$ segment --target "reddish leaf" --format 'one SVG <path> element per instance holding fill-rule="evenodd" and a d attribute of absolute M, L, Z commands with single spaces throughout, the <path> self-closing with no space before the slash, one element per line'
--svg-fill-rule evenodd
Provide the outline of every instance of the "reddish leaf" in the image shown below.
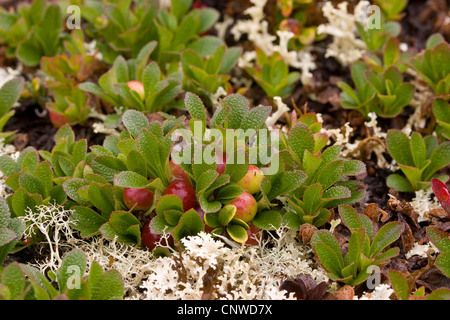
<path fill-rule="evenodd" d="M 434 193 L 437 198 L 445 211 L 450 215 L 450 193 L 447 186 L 440 180 L 435 178 L 434 177 L 431 181 L 431 185 Z"/>

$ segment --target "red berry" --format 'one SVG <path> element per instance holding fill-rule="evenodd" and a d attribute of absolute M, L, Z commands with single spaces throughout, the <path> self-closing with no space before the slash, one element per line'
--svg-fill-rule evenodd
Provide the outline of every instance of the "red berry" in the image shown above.
<path fill-rule="evenodd" d="M 189 176 L 182 168 L 181 166 L 172 160 L 169 163 L 170 172 L 171 172 L 173 180 L 184 180 L 189 182 L 190 181 Z"/>
<path fill-rule="evenodd" d="M 263 237 L 262 232 L 262 230 L 252 224 L 249 224 L 250 229 L 248 231 L 247 229 L 248 239 L 246 242 L 246 244 L 251 245 L 258 245 L 259 243 L 259 241 L 261 241 Z"/>
<path fill-rule="evenodd" d="M 182 200 L 183 206 L 184 211 L 188 211 L 190 209 L 194 208 L 196 204 L 196 196 L 194 187 L 188 182 L 184 180 L 175 180 L 170 183 L 165 192 L 164 195 L 172 194 L 178 196 Z"/>
<path fill-rule="evenodd" d="M 144 226 L 141 232 L 141 240 L 142 244 L 150 250 L 153 250 L 157 245 L 159 243 L 164 246 L 172 246 L 174 245 L 174 241 L 172 235 L 165 236 L 163 238 L 163 234 L 155 233 L 151 230 L 150 224 L 149 220 Z"/>
<path fill-rule="evenodd" d="M 236 209 L 235 217 L 240 219 L 246 222 L 250 222 L 253 219 L 257 212 L 257 203 L 255 199 L 251 194 L 247 192 L 243 192 L 243 193 L 230 202 L 230 204 L 235 205 L 237 210 Z"/>
<path fill-rule="evenodd" d="M 218 154 L 216 155 L 217 163 L 216 172 L 220 174 L 222 174 L 225 172 L 226 166 L 226 158 L 227 158 L 225 153 L 221 153 L 223 154 Z"/>
<path fill-rule="evenodd" d="M 127 83 L 128 87 L 132 90 L 138 93 L 138 94 L 142 101 L 143 100 L 145 99 L 144 85 L 141 82 L 137 81 L 130 81 L 128 82 Z"/>
<path fill-rule="evenodd" d="M 243 189 L 251 194 L 254 194 L 260 191 L 260 184 L 263 179 L 264 175 L 260 168 L 254 165 L 249 165 L 248 171 L 246 174 L 237 184 L 240 185 Z"/>
<path fill-rule="evenodd" d="M 146 189 L 140 188 L 125 188 L 123 195 L 124 202 L 128 209 L 138 210 L 142 210 L 144 211 L 149 210 L 153 202 L 154 194 L 152 191 Z"/>

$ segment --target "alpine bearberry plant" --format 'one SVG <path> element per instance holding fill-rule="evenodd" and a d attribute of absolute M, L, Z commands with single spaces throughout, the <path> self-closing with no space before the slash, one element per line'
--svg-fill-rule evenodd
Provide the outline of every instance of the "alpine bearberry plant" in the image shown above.
<path fill-rule="evenodd" d="M 348 252 L 344 255 L 336 238 L 328 230 L 319 230 L 313 236 L 311 242 L 312 246 L 322 265 L 329 272 L 328 274 L 331 279 L 352 285 L 360 284 L 370 276 L 369 266 L 378 266 L 386 264 L 391 258 L 399 254 L 399 248 L 395 247 L 384 251 L 388 246 L 398 239 L 403 231 L 403 225 L 398 222 L 391 222 L 384 225 L 375 233 L 373 229 L 372 223 L 368 217 L 358 213 L 350 206 L 342 204 L 339 208 L 339 213 L 344 223 L 351 230 L 351 236 L 348 243 Z"/>
<path fill-rule="evenodd" d="M 449 179 L 447 175 L 439 175 L 438 171 L 450 164 L 450 142 L 439 143 L 437 138 L 433 136 L 427 136 L 423 138 L 419 133 L 413 132 L 410 137 L 398 130 L 389 130 L 387 134 L 386 141 L 387 149 L 389 153 L 397 163 L 404 175 L 396 174 L 391 174 L 387 179 L 387 185 L 403 192 L 412 192 L 430 187 L 431 178 L 438 178 L 445 182 Z"/>
<path fill-rule="evenodd" d="M 38 66 L 42 57 L 46 56 L 50 57 L 58 54 L 62 46 L 63 22 L 63 17 L 60 6 L 49 2 L 45 0 L 37 0 L 30 4 L 20 4 L 16 11 L 8 12 L 2 7 L 0 11 L 1 18 L 0 31 L 1 43 L 7 46 L 6 55 L 11 58 L 16 58 L 24 64 L 28 66 Z"/>
<path fill-rule="evenodd" d="M 385 71 L 380 74 L 375 73 L 372 69 L 362 62 L 357 62 L 352 65 L 352 77 L 356 90 L 352 89 L 346 82 L 339 82 L 338 85 L 342 91 L 341 97 L 343 107 L 356 110 L 367 117 L 369 112 L 375 112 L 378 116 L 385 117 L 394 117 L 400 113 L 404 107 L 408 105 L 413 96 L 414 90 L 413 85 L 403 82 L 403 77 L 401 72 L 394 66 L 388 67 Z"/>
<path fill-rule="evenodd" d="M 364 195 L 361 183 L 356 180 L 349 180 L 348 178 L 365 172 L 365 166 L 360 160 L 348 160 L 339 156 L 343 146 L 331 146 L 324 148 L 328 141 L 328 136 L 320 131 L 321 127 L 315 114 L 304 114 L 298 121 L 287 136 L 283 137 L 283 148 L 280 155 L 286 165 L 296 169 L 304 174 L 304 180 L 302 184 L 290 192 L 286 197 L 288 211 L 284 218 L 288 225 L 297 229 L 304 223 L 308 223 L 320 226 L 327 222 L 331 215 L 329 209 L 341 204 L 351 204 L 360 200 Z"/>
<path fill-rule="evenodd" d="M 278 96 L 284 98 L 290 95 L 294 89 L 295 82 L 300 79 L 300 73 L 295 71 L 290 72 L 288 65 L 282 58 L 278 52 L 276 52 L 269 57 L 262 49 L 258 48 L 256 50 L 256 68 L 246 68 L 246 70 L 251 76 L 265 92 L 271 98 Z"/>
<path fill-rule="evenodd" d="M 375 299 L 422 300 L 449 299 L 449 192 L 447 187 L 450 160 L 449 49 L 445 1 L 414 2 L 385 0 L 331 3 L 306 0 L 248 1 L 162 0 L 7 0 L 0 3 L 0 300 L 210 299 Z"/>
<path fill-rule="evenodd" d="M 154 61 L 150 62 L 150 55 L 158 44 L 154 40 L 145 45 L 138 54 L 136 58 L 127 60 L 121 55 L 116 58 L 110 70 L 100 77 L 97 84 L 90 82 L 85 82 L 80 85 L 80 89 L 93 94 L 97 96 L 114 107 L 123 107 L 127 109 L 133 109 L 150 112 L 155 112 L 168 109 L 168 105 L 172 102 L 180 92 L 181 88 L 181 81 L 176 77 L 163 75 L 158 64 Z"/>
<path fill-rule="evenodd" d="M 58 289 L 55 288 L 44 274 L 34 267 L 16 262 L 10 264 L 2 271 L 0 279 L 0 298 L 3 300 L 50 300 L 63 298 L 70 300 L 123 300 L 124 288 L 122 277 L 117 270 L 113 270 L 103 271 L 103 269 L 98 263 L 94 261 L 91 266 L 89 274 L 86 277 L 84 274 L 87 268 L 87 261 L 83 251 L 79 249 L 75 249 L 66 254 L 56 274 L 54 279 L 58 285 Z M 74 269 L 79 272 L 78 277 L 74 277 Z"/>

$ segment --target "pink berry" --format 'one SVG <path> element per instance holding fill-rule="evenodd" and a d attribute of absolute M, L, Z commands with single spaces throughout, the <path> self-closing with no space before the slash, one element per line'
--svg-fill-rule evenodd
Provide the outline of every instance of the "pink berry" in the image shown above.
<path fill-rule="evenodd" d="M 184 211 L 187 211 L 195 207 L 196 203 L 196 195 L 194 187 L 188 181 L 182 180 L 175 180 L 170 183 L 165 192 L 164 195 L 172 194 L 178 196 L 182 200 L 183 206 Z"/>
<path fill-rule="evenodd" d="M 124 202 L 128 209 L 146 211 L 152 206 L 154 194 L 152 191 L 146 189 L 140 188 L 125 188 L 123 196 Z"/>
<path fill-rule="evenodd" d="M 243 193 L 230 202 L 230 204 L 235 205 L 237 210 L 236 209 L 235 217 L 240 219 L 246 222 L 250 222 L 253 219 L 257 212 L 257 203 L 255 199 L 251 194 L 247 192 L 243 192 Z"/>
<path fill-rule="evenodd" d="M 260 168 L 254 165 L 250 165 L 246 174 L 237 184 L 241 186 L 243 189 L 251 194 L 254 194 L 260 191 L 260 184 L 263 179 L 264 175 Z"/>
<path fill-rule="evenodd" d="M 142 244 L 150 250 L 152 250 L 157 247 L 158 243 L 160 243 L 164 246 L 172 246 L 174 245 L 174 241 L 172 235 L 169 235 L 168 238 L 163 238 L 163 234 L 155 233 L 151 230 L 150 224 L 149 220 L 144 226 L 141 232 L 141 240 Z"/>
<path fill-rule="evenodd" d="M 171 172 L 173 181 L 174 180 L 184 180 L 188 182 L 190 181 L 189 176 L 182 168 L 181 166 L 172 160 L 169 163 L 170 172 Z"/>
<path fill-rule="evenodd" d="M 226 167 L 226 163 L 227 157 L 225 153 L 221 153 L 223 154 L 217 154 L 216 156 L 217 160 L 217 164 L 216 171 L 217 173 L 222 174 L 225 172 Z"/>
<path fill-rule="evenodd" d="M 144 86 L 140 81 L 130 81 L 128 82 L 127 83 L 128 87 L 132 90 L 138 93 L 138 94 L 142 101 L 143 100 L 145 99 L 145 95 Z"/>
<path fill-rule="evenodd" d="M 249 229 L 248 231 L 247 229 L 248 239 L 246 242 L 246 244 L 251 245 L 258 245 L 259 241 L 261 241 L 263 237 L 262 232 L 262 230 L 252 224 L 249 224 Z"/>

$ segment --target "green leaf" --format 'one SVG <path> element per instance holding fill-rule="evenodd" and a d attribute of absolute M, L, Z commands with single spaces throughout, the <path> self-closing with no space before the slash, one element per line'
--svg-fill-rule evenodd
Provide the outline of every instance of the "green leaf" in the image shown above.
<path fill-rule="evenodd" d="M 190 236 L 197 235 L 200 231 L 204 231 L 204 225 L 202 219 L 198 213 L 194 209 L 190 209 L 190 210 L 184 213 L 180 219 L 178 225 L 173 229 L 172 234 L 175 240 L 178 241 L 186 236 Z"/>
<path fill-rule="evenodd" d="M 146 187 L 149 183 L 150 182 L 146 178 L 139 174 L 135 172 L 131 171 L 123 171 L 114 176 L 114 183 L 115 185 L 120 187 L 135 188 L 142 188 Z"/>
<path fill-rule="evenodd" d="M 227 226 L 226 230 L 227 230 L 228 235 L 235 241 L 239 243 L 245 243 L 248 239 L 248 234 L 245 228 L 239 225 L 232 224 L 232 225 Z"/>
<path fill-rule="evenodd" d="M 436 267 L 437 267 L 448 277 L 450 277 L 450 251 L 444 251 L 446 252 L 441 252 L 435 262 Z"/>
<path fill-rule="evenodd" d="M 174 210 L 179 211 L 184 213 L 182 200 L 177 196 L 175 195 L 165 195 L 160 198 L 159 198 L 157 203 L 156 206 L 156 211 L 157 215 L 163 215 L 165 211 L 172 210 Z"/>
<path fill-rule="evenodd" d="M 277 229 L 281 226 L 283 218 L 283 217 L 279 211 L 271 210 L 264 210 L 259 212 L 258 212 L 252 221 L 252 224 L 261 229 L 268 230 L 272 230 Z"/>
<path fill-rule="evenodd" d="M 327 165 L 320 173 L 317 180 L 322 186 L 323 190 L 327 189 L 337 182 L 341 177 L 344 171 L 344 161 L 342 160 L 335 160 Z"/>
<path fill-rule="evenodd" d="M 362 161 L 356 160 L 344 160 L 344 169 L 343 174 L 349 176 L 355 176 L 366 172 L 366 166 Z"/>
<path fill-rule="evenodd" d="M 9 176 L 13 174 L 18 172 L 16 167 L 16 163 L 10 156 L 6 155 L 1 155 L 0 158 L 0 171 L 2 171 L 3 172 L 5 176 Z"/>
<path fill-rule="evenodd" d="M 84 238 L 90 237 L 98 234 L 100 228 L 107 220 L 99 214 L 91 209 L 86 207 L 76 206 L 71 208 L 72 212 L 71 219 L 71 225 L 77 230 L 81 231 L 81 236 Z"/>
<path fill-rule="evenodd" d="M 390 281 L 391 281 L 392 286 L 397 296 L 402 300 L 408 300 L 409 298 L 410 292 L 406 278 L 398 271 L 393 270 L 389 270 L 388 272 Z"/>
<path fill-rule="evenodd" d="M 364 228 L 360 228 L 352 233 L 348 243 L 348 252 L 344 259 L 346 265 L 353 263 L 353 267 L 350 274 L 355 278 L 357 274 L 360 257 L 362 253 L 364 247 L 366 236 L 366 232 Z M 349 275 L 343 273 L 343 276 L 345 277 Z"/>
<path fill-rule="evenodd" d="M 114 194 L 112 185 L 108 184 L 103 184 L 95 182 L 91 182 L 89 185 L 89 199 L 92 204 L 93 205 L 102 212 L 103 216 L 109 217 L 110 213 L 115 210 Z"/>
<path fill-rule="evenodd" d="M 314 250 L 319 258 L 320 262 L 325 269 L 332 273 L 341 277 L 343 266 L 341 261 L 342 257 L 328 245 L 322 242 L 318 242 L 314 244 Z"/>
<path fill-rule="evenodd" d="M 24 80 L 21 78 L 14 78 L 4 83 L 0 90 L 0 115 L 2 116 L 6 114 L 10 110 L 14 104 L 20 97 L 24 84 Z"/>
<path fill-rule="evenodd" d="M 416 168 L 422 168 L 424 163 L 426 159 L 426 147 L 425 142 L 421 135 L 417 132 L 413 132 L 411 135 L 411 149 L 413 158 L 415 165 Z"/>
<path fill-rule="evenodd" d="M 303 159 L 303 155 L 306 149 L 307 150 L 314 153 L 314 138 L 312 132 L 307 125 L 300 122 L 299 121 L 291 131 L 288 142 L 289 146 L 292 150 L 298 157 L 298 159 Z"/>
<path fill-rule="evenodd" d="M 239 129 L 242 120 L 245 115 L 249 110 L 249 103 L 247 99 L 243 96 L 239 94 L 231 94 L 224 98 L 221 102 L 224 108 L 230 108 L 231 111 L 228 117 L 228 128 L 235 129 Z"/>
<path fill-rule="evenodd" d="M 18 238 L 17 234 L 13 231 L 9 229 L 5 228 L 0 228 L 0 247 L 4 246 L 9 243 L 17 239 L 19 239 Z"/>
<path fill-rule="evenodd" d="M 414 189 L 409 181 L 404 177 L 398 174 L 393 174 L 389 175 L 386 181 L 386 185 L 391 188 L 393 188 L 401 192 L 414 192 Z"/>
<path fill-rule="evenodd" d="M 38 45 L 28 39 L 19 44 L 19 45 L 16 49 L 15 53 L 18 59 L 24 64 L 31 67 L 34 67 L 39 65 L 41 57 L 42 57 L 43 53 L 37 46 Z"/>
<path fill-rule="evenodd" d="M 53 299 L 59 294 L 58 292 L 52 285 L 45 275 L 40 272 L 37 268 L 27 265 L 22 264 L 21 267 L 33 286 L 33 288 L 36 299 L 40 300 L 44 300 Z"/>
<path fill-rule="evenodd" d="M 133 171 L 141 176 L 146 177 L 147 175 L 147 169 L 145 159 L 142 154 L 138 151 L 134 149 L 128 153 L 127 158 L 127 167 L 129 171 Z"/>
<path fill-rule="evenodd" d="M 9 224 L 11 216 L 10 212 L 9 207 L 5 199 L 1 198 L 0 199 L 0 228 L 6 228 L 10 225 Z"/>
<path fill-rule="evenodd" d="M 20 186 L 24 188 L 26 190 L 31 194 L 39 194 L 44 196 L 45 198 L 44 192 L 44 188 L 42 184 L 39 179 L 32 175 L 28 174 L 21 174 L 19 178 L 19 182 Z"/>
<path fill-rule="evenodd" d="M 78 190 L 83 187 L 87 186 L 91 183 L 89 181 L 85 179 L 73 178 L 74 179 L 69 179 L 64 182 L 62 186 L 64 190 L 69 197 L 75 201 L 79 203 L 86 203 L 86 201 L 78 195 Z"/>
<path fill-rule="evenodd" d="M 220 74 L 228 74 L 231 70 L 236 64 L 238 60 L 242 53 L 242 48 L 238 47 L 228 47 L 227 51 L 226 51 L 224 59 L 222 61 L 220 68 L 218 72 Z"/>
<path fill-rule="evenodd" d="M 112 270 L 103 272 L 102 268 L 98 262 L 94 261 L 91 266 L 91 269 L 89 275 L 89 285 L 91 292 L 91 300 L 122 300 L 124 293 L 124 286 L 122 277 L 120 273 L 116 270 Z"/>
<path fill-rule="evenodd" d="M 366 229 L 366 233 L 370 238 L 372 235 L 372 228 L 373 230 L 372 224 L 368 217 L 364 215 L 358 214 L 354 208 L 348 205 L 339 205 L 338 209 L 341 219 L 342 217 L 343 222 L 351 231 L 355 231 L 363 227 Z"/>
<path fill-rule="evenodd" d="M 25 290 L 26 286 L 25 276 L 20 266 L 16 261 L 6 266 L 1 275 L 1 284 L 9 288 L 10 298 L 12 301 L 22 295 Z"/>
<path fill-rule="evenodd" d="M 49 166 L 48 162 L 44 161 L 39 164 L 36 169 L 34 174 L 39 180 L 42 185 L 44 192 L 44 197 L 46 197 L 50 192 L 53 186 L 53 172 L 50 165 Z"/>
<path fill-rule="evenodd" d="M 14 212 L 16 216 L 22 216 L 26 214 L 27 209 L 33 210 L 36 206 L 42 204 L 42 197 L 39 195 L 32 195 L 23 188 L 21 187 L 17 189 L 12 197 L 11 205 Z"/>
<path fill-rule="evenodd" d="M 410 146 L 410 141 L 407 135 L 401 131 L 392 129 L 388 131 L 387 135 L 386 140 L 387 147 L 390 154 L 395 160 L 397 163 L 409 166 L 414 166 L 414 162 L 413 157 Z"/>
<path fill-rule="evenodd" d="M 225 186 L 222 188 L 220 188 L 215 197 L 216 200 L 225 203 L 232 200 L 237 197 L 241 194 L 243 193 L 243 188 L 238 185 L 234 184 L 230 184 L 230 185 Z"/>
<path fill-rule="evenodd" d="M 148 65 L 145 68 L 143 72 L 143 79 L 144 91 L 146 98 L 157 90 L 157 86 L 161 76 L 161 72 L 157 63 L 153 61 Z"/>
<path fill-rule="evenodd" d="M 450 241 L 449 234 L 435 226 L 431 226 L 426 228 L 426 232 L 431 242 L 442 252 L 450 252 Z"/>
<path fill-rule="evenodd" d="M 200 98 L 196 95 L 190 92 L 187 92 L 185 96 L 184 102 L 187 110 L 188 110 L 192 118 L 195 119 L 201 120 L 204 125 L 206 125 L 206 114 L 205 107 L 202 102 Z"/>
<path fill-rule="evenodd" d="M 81 249 L 74 249 L 65 255 L 62 262 L 61 266 L 58 270 L 56 275 L 59 288 L 60 292 L 65 292 L 69 285 L 69 280 L 73 280 L 77 277 L 82 278 L 86 270 L 87 264 L 86 256 Z"/>
<path fill-rule="evenodd" d="M 183 211 L 175 210 L 167 210 L 163 213 L 165 221 L 166 222 L 171 226 L 175 226 L 178 224 L 179 220 L 183 213 Z"/>
<path fill-rule="evenodd" d="M 127 167 L 122 161 L 115 157 L 110 155 L 101 155 L 94 158 L 91 163 L 91 166 L 94 172 L 95 173 L 100 175 L 108 180 L 108 182 L 113 182 L 114 176 L 116 174 L 118 174 L 123 171 L 127 171 Z"/>
<path fill-rule="evenodd" d="M 230 177 L 230 181 L 236 183 L 238 182 L 245 176 L 248 171 L 249 165 L 246 161 L 242 163 L 241 164 L 238 158 L 234 155 L 240 154 L 241 150 L 235 150 L 237 151 L 233 154 L 228 156 L 226 164 L 225 172 L 224 173 L 229 175 Z"/>
<path fill-rule="evenodd" d="M 261 128 L 264 124 L 271 112 L 272 108 L 271 106 L 256 106 L 258 107 L 251 108 L 248 113 L 245 114 L 240 125 L 240 129 L 244 130 L 251 129 L 257 130 Z"/>
<path fill-rule="evenodd" d="M 338 242 L 334 236 L 328 231 L 324 230 L 320 230 L 315 232 L 311 240 L 311 246 L 314 248 L 318 243 L 322 243 L 331 249 L 334 254 L 331 259 L 337 259 L 336 263 L 334 268 L 338 268 L 339 269 L 338 273 L 331 271 L 337 275 L 340 275 L 340 270 L 342 270 L 344 266 L 344 263 L 342 255 L 340 246 Z"/>
<path fill-rule="evenodd" d="M 124 113 L 122 117 L 122 121 L 125 127 L 131 134 L 135 139 L 138 136 L 140 131 L 148 126 L 149 124 L 147 117 L 141 112 L 131 109 L 127 109 Z"/>
<path fill-rule="evenodd" d="M 312 216 L 316 214 L 314 213 L 318 210 L 322 197 L 322 187 L 320 183 L 315 183 L 307 188 L 304 193 L 303 197 L 304 201 L 304 207 L 305 215 Z"/>
<path fill-rule="evenodd" d="M 399 238 L 404 229 L 403 223 L 398 222 L 391 222 L 386 224 L 378 231 L 373 240 L 370 249 L 369 258 L 375 258 L 382 250 L 395 241 Z"/>
<path fill-rule="evenodd" d="M 301 186 L 307 178 L 306 174 L 302 171 L 296 171 L 285 172 L 280 174 L 276 181 L 272 182 L 272 187 L 270 191 L 267 196 L 270 201 L 281 195 L 285 194 L 294 190 Z"/>
<path fill-rule="evenodd" d="M 399 60 L 400 52 L 399 43 L 398 39 L 394 37 L 390 37 L 384 47 L 383 63 L 385 67 L 388 67 L 393 65 Z"/>
<path fill-rule="evenodd" d="M 101 234 L 112 241 L 117 235 L 117 241 L 128 244 L 140 244 L 140 222 L 132 213 L 124 211 L 115 211 L 111 213 L 111 214 L 108 222 L 103 225 L 100 229 Z"/>
<path fill-rule="evenodd" d="M 424 181 L 429 181 L 434 173 L 442 168 L 446 167 L 446 166 L 450 165 L 450 141 L 446 141 L 448 142 L 441 143 L 432 153 L 430 158 L 431 162 L 429 166 L 425 170 L 423 173 Z"/>
<path fill-rule="evenodd" d="M 436 289 L 432 292 L 431 292 L 427 298 L 427 300 L 450 300 L 450 290 L 446 288 L 439 288 L 437 289 Z"/>

